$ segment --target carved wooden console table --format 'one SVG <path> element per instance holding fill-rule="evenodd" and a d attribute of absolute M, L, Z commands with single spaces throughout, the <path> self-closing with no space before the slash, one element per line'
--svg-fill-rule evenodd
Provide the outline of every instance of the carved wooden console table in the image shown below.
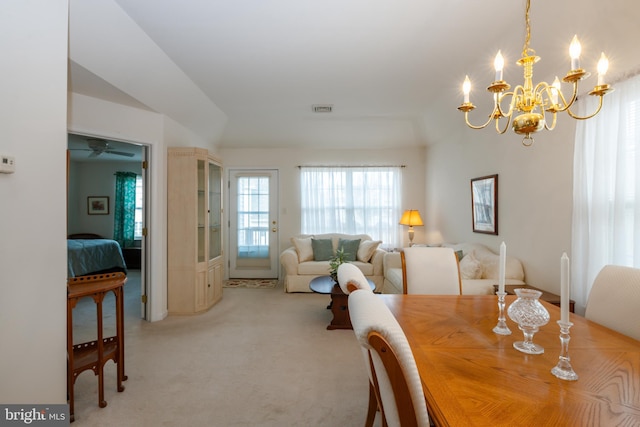
<path fill-rule="evenodd" d="M 67 288 L 68 297 L 67 304 L 67 349 L 68 353 L 67 386 L 70 409 L 70 419 L 74 422 L 74 386 L 76 378 L 81 372 L 91 369 L 98 378 L 98 403 L 101 408 L 105 407 L 107 403 L 104 398 L 104 379 L 103 370 L 105 363 L 112 359 L 117 366 L 117 392 L 121 392 L 125 389 L 121 382 L 128 379 L 124 372 L 124 341 L 123 286 L 127 280 L 124 272 L 113 273 L 83 276 L 68 279 Z M 96 304 L 97 318 L 97 336 L 96 340 L 73 345 L 73 310 L 79 299 L 90 296 Z M 111 337 L 103 337 L 103 324 L 102 305 L 104 298 L 109 292 L 113 292 L 115 296 L 116 322 L 116 335 Z"/>

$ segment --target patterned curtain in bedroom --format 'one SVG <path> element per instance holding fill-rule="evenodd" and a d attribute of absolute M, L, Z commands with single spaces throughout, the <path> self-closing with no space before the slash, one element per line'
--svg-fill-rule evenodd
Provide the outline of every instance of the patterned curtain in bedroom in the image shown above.
<path fill-rule="evenodd" d="M 114 211 L 114 240 L 118 241 L 121 247 L 125 248 L 134 246 L 135 212 L 136 188 L 136 173 L 130 172 L 116 172 L 115 202 Z"/>

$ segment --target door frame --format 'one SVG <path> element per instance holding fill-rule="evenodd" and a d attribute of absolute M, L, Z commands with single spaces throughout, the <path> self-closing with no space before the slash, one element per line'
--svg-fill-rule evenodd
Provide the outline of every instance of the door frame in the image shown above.
<path fill-rule="evenodd" d="M 237 243 L 234 247 L 233 242 L 237 235 L 237 230 L 235 222 L 232 218 L 237 211 L 236 206 L 232 205 L 235 195 L 232 195 L 232 177 L 239 173 L 256 174 L 263 172 L 273 174 L 274 181 L 270 187 L 270 193 L 275 190 L 275 195 L 270 194 L 270 199 L 275 206 L 270 206 L 270 211 L 271 215 L 269 227 L 271 228 L 275 227 L 275 237 L 270 238 L 271 264 L 269 270 L 274 279 L 279 279 L 280 274 L 279 259 L 279 244 L 280 226 L 279 213 L 280 197 L 279 192 L 280 188 L 279 183 L 279 178 L 280 172 L 278 168 L 268 167 L 257 168 L 243 167 L 227 167 L 227 186 L 226 203 L 227 209 L 226 217 L 228 229 L 226 247 L 227 245 L 227 267 L 225 270 L 225 278 L 233 277 L 231 273 L 232 269 L 232 259 L 235 255 L 234 248 L 237 248 Z M 252 278 L 250 273 L 246 278 Z M 268 278 L 259 276 L 254 278 Z"/>
<path fill-rule="evenodd" d="M 119 139 L 106 136 L 74 131 L 67 129 L 67 138 L 71 135 L 86 137 L 94 137 L 126 144 L 138 147 L 141 151 L 141 174 L 143 178 L 143 227 L 147 232 L 145 236 L 144 232 L 141 242 L 140 292 L 140 310 L 137 314 L 141 319 L 149 321 L 151 317 L 151 288 L 149 279 L 151 270 L 151 248 L 148 231 L 150 229 L 151 205 L 152 193 L 150 190 L 151 177 L 150 160 L 152 153 L 152 145 L 148 144 Z M 68 209 L 69 169 L 71 160 L 67 143 L 67 211 Z"/>

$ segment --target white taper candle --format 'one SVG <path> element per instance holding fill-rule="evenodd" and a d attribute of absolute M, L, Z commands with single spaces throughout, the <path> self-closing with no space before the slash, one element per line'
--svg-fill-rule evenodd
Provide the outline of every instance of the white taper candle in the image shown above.
<path fill-rule="evenodd" d="M 500 246 L 499 272 L 499 292 L 505 292 L 505 281 L 506 259 L 506 245 L 503 241 Z"/>
<path fill-rule="evenodd" d="M 569 287 L 570 289 L 569 266 L 569 259 L 565 251 L 561 258 L 561 322 L 565 323 L 569 322 L 569 302 L 570 294 Z"/>

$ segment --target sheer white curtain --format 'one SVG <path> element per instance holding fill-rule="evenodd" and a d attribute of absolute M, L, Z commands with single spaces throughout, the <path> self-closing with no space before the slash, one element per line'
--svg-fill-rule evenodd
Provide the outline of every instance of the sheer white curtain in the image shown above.
<path fill-rule="evenodd" d="M 399 228 L 398 224 L 401 204 L 401 167 L 301 167 L 301 192 L 302 234 L 325 233 L 368 234 L 375 240 L 382 240 L 384 245 L 398 246 L 400 242 Z"/>
<path fill-rule="evenodd" d="M 616 90 L 605 97 L 602 111 L 592 119 L 581 121 L 577 124 L 574 156 L 574 188 L 573 205 L 571 291 L 578 307 L 584 307 L 595 277 L 603 266 L 610 264 L 640 267 L 640 75 L 615 85 Z M 589 95 L 581 107 L 580 115 L 595 111 L 597 99 Z"/>

